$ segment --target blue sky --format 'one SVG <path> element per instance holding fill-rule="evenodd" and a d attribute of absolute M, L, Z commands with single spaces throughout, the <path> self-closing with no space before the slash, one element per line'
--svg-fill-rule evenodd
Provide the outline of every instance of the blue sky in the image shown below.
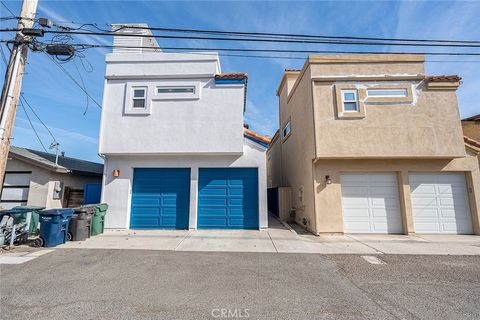
<path fill-rule="evenodd" d="M 92 22 L 106 28 L 105 23 L 146 23 L 151 26 L 172 28 L 213 29 L 217 30 L 360 36 L 480 40 L 478 21 L 480 14 L 480 2 L 444 2 L 336 1 L 332 2 L 320 1 L 303 2 L 297 1 L 272 2 L 254 1 L 191 2 L 185 1 L 166 2 L 160 1 L 50 1 L 40 0 L 37 17 L 48 17 L 58 21 Z M 86 96 L 45 54 L 30 52 L 22 90 L 24 95 L 61 144 L 61 149 L 69 156 L 95 161 L 102 160 L 97 156 L 100 109 L 91 101 L 85 114 Z M 249 73 L 248 102 L 245 117 L 253 130 L 266 135 L 273 135 L 278 126 L 278 103 L 275 92 L 285 68 L 300 68 L 304 61 L 299 59 L 262 59 L 221 56 L 222 72 L 245 72 Z M 480 113 L 478 94 L 480 86 L 480 57 L 470 58 L 427 56 L 426 73 L 431 75 L 458 74 L 463 78 L 463 83 L 458 92 L 460 113 L 462 117 Z M 80 74 L 90 95 L 101 103 L 104 78 L 104 56 L 108 49 L 90 49 L 84 53 L 93 70 L 85 70 L 79 61 L 66 63 L 64 67 L 80 81 Z M 160 46 L 175 46 L 316 49 L 347 49 L 372 50 L 367 47 L 347 47 L 320 45 L 308 45 L 229 43 L 210 42 L 203 40 L 182 40 L 158 39 Z M 12 141 L 14 145 L 42 150 L 23 111 L 19 107 Z M 109 37 L 78 36 L 74 42 L 108 44 L 113 40 Z M 52 139 L 31 113 L 31 118 L 47 148 Z M 19 13 L 20 1 L 3 1 L 15 13 Z M 14 26 L 14 22 L 2 21 L 1 27 Z M 379 49 L 400 51 L 405 48 L 380 47 Z M 10 16 L 5 7 L 1 6 L 1 16 Z M 11 35 L 3 33 L 0 39 L 9 39 Z M 2 63 L 0 70 L 3 79 L 5 68 Z M 296 57 L 304 57 L 304 54 L 289 54 Z"/>

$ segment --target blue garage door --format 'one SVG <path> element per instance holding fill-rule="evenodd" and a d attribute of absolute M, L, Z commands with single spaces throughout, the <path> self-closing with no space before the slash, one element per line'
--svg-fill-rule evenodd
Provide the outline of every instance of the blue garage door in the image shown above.
<path fill-rule="evenodd" d="M 256 168 L 204 168 L 199 170 L 199 184 L 198 188 L 199 192 L 198 207 L 198 228 L 250 229 L 258 229 L 258 173 Z"/>
<path fill-rule="evenodd" d="M 130 227 L 134 229 L 188 229 L 189 219 L 190 187 L 190 169 L 180 168 L 139 168 L 134 170 Z"/>

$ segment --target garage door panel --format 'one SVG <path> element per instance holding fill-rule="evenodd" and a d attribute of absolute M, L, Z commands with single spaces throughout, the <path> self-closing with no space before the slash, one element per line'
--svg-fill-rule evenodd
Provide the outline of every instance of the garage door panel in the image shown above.
<path fill-rule="evenodd" d="M 348 196 L 343 198 L 343 206 L 347 208 L 356 208 L 361 207 L 368 206 L 369 201 L 368 198 L 364 197 L 354 197 Z"/>
<path fill-rule="evenodd" d="M 342 193 L 344 196 L 345 197 L 350 197 L 363 196 L 368 195 L 368 188 L 360 185 L 358 186 L 349 184 L 349 185 L 342 186 Z"/>
<path fill-rule="evenodd" d="M 402 233 L 402 224 L 398 194 L 398 188 L 395 174 L 366 174 L 345 174 L 341 176 L 342 201 L 344 220 L 344 232 L 349 233 Z"/>
<path fill-rule="evenodd" d="M 432 209 L 429 209 L 425 208 L 421 210 L 421 216 L 423 217 L 418 218 L 419 220 L 429 218 L 437 218 L 439 214 L 438 210 L 436 208 Z"/>
<path fill-rule="evenodd" d="M 362 233 L 366 232 L 363 230 L 370 230 L 371 228 L 371 226 L 369 222 L 361 221 L 352 221 L 354 220 L 348 222 L 344 222 L 344 229 L 346 230 L 350 230 L 347 232 L 352 233 Z"/>
<path fill-rule="evenodd" d="M 411 188 L 412 207 L 415 232 L 420 233 L 455 233 L 468 234 L 472 233 L 471 217 L 466 188 L 465 176 L 461 173 L 444 174 L 438 173 L 431 173 L 427 174 L 411 174 L 409 179 L 415 183 Z"/>
<path fill-rule="evenodd" d="M 205 191 L 203 195 L 206 196 L 223 196 L 223 197 L 227 196 L 227 190 L 224 186 L 224 188 L 210 188 L 206 190 Z"/>
<path fill-rule="evenodd" d="M 190 169 L 184 168 L 138 168 L 134 170 L 134 175 L 132 191 L 132 203 L 130 224 L 131 228 L 154 229 L 188 229 L 188 221 L 190 196 Z"/>
<path fill-rule="evenodd" d="M 148 228 L 152 225 L 157 225 L 159 224 L 159 220 L 154 218 L 146 217 L 145 217 L 141 219 L 136 217 L 137 218 L 132 219 L 131 223 L 134 223 L 137 227 L 138 228 Z"/>
<path fill-rule="evenodd" d="M 208 215 L 214 217 L 224 217 L 228 215 L 228 209 L 224 208 L 212 207 L 205 207 L 198 210 L 198 212 L 199 215 Z"/>
<path fill-rule="evenodd" d="M 258 172 L 256 168 L 200 168 L 199 174 L 198 228 L 223 228 L 246 229 L 258 229 Z"/>

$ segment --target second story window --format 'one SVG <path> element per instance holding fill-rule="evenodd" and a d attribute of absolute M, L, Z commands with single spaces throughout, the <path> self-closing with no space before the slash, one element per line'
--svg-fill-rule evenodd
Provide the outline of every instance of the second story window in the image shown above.
<path fill-rule="evenodd" d="M 188 81 L 163 81 L 157 84 L 155 88 L 155 94 L 152 100 L 196 100 L 200 99 L 200 95 L 201 87 L 200 82 Z"/>
<path fill-rule="evenodd" d="M 146 94 L 147 88 L 143 88 L 134 87 L 133 90 L 133 95 L 132 100 L 133 98 L 132 108 L 137 109 L 145 109 L 146 103 Z"/>
<path fill-rule="evenodd" d="M 358 100 L 357 90 L 342 90 L 341 93 L 343 109 L 344 112 L 357 112 L 359 111 Z"/>
<path fill-rule="evenodd" d="M 291 133 L 291 124 L 290 119 L 284 126 L 282 133 L 282 136 L 284 139 L 288 137 Z"/>
<path fill-rule="evenodd" d="M 386 97 L 401 98 L 408 97 L 408 90 L 405 88 L 387 88 L 385 89 L 367 89 L 367 96 L 370 97 Z"/>
<path fill-rule="evenodd" d="M 173 93 L 189 93 L 194 94 L 195 92 L 195 86 L 163 86 L 161 87 L 157 87 L 157 92 L 158 94 Z"/>

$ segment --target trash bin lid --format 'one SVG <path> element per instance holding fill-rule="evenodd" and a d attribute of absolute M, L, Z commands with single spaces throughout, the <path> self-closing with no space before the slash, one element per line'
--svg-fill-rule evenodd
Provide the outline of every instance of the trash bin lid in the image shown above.
<path fill-rule="evenodd" d="M 32 211 L 33 210 L 28 210 L 20 208 L 14 207 L 14 208 L 0 211 L 0 215 L 8 215 L 23 214 L 27 212 Z"/>
<path fill-rule="evenodd" d="M 72 216 L 73 214 L 73 210 L 71 209 L 51 209 L 47 210 L 43 210 L 38 213 L 42 216 L 57 216 L 61 215 L 64 216 Z"/>
<path fill-rule="evenodd" d="M 101 204 L 97 204 L 96 206 L 99 211 L 106 211 L 108 208 L 108 204 L 104 203 L 99 203 Z"/>
<path fill-rule="evenodd" d="M 42 206 L 33 206 L 25 205 L 23 206 L 17 206 L 11 209 L 23 210 L 25 212 L 34 211 L 38 211 L 43 210 L 46 208 Z"/>

